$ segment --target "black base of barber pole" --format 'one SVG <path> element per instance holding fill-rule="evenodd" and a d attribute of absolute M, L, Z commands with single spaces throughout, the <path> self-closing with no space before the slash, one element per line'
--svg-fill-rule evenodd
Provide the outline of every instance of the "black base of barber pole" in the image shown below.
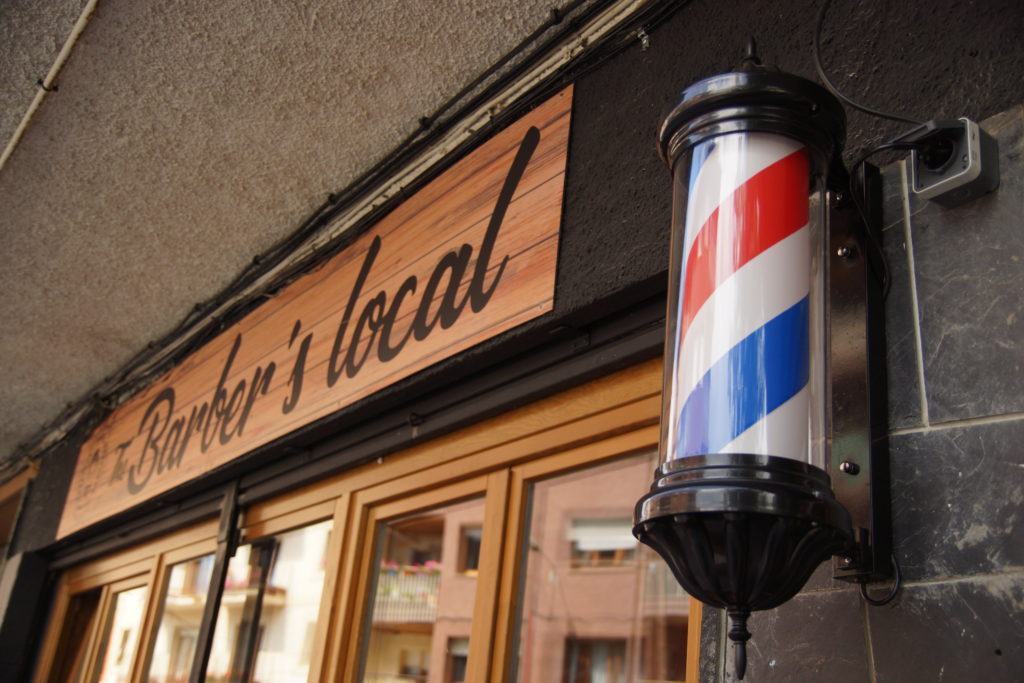
<path fill-rule="evenodd" d="M 685 591 L 705 604 L 726 609 L 732 623 L 728 635 L 735 644 L 736 674 L 742 680 L 746 669 L 746 641 L 751 637 L 745 623 L 751 611 L 775 608 L 798 593 L 818 565 L 832 555 L 843 552 L 852 542 L 850 517 L 833 496 L 829 477 L 823 470 L 803 462 L 780 457 L 746 454 L 712 454 L 667 461 L 656 471 L 651 491 L 636 504 L 634 536 L 660 553 Z"/>

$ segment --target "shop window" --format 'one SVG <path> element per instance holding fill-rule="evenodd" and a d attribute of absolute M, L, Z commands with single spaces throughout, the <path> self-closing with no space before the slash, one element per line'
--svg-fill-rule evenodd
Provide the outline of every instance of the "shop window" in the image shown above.
<path fill-rule="evenodd" d="M 642 681 L 684 681 L 685 671 L 688 654 L 688 635 L 689 623 L 688 616 L 681 616 L 678 609 L 671 614 L 649 614 L 641 618 L 642 649 L 641 660 Z"/>
<path fill-rule="evenodd" d="M 149 683 L 179 683 L 188 679 L 197 646 L 197 639 L 205 606 L 214 556 L 211 554 L 172 565 L 168 573 L 161 592 L 157 634 L 150 644 L 144 678 Z"/>
<path fill-rule="evenodd" d="M 307 681 L 313 632 L 309 625 L 316 622 L 324 584 L 324 559 L 332 521 L 328 520 L 272 536 L 265 537 L 239 547 L 228 565 L 207 668 L 206 681 L 297 683 Z"/>
<path fill-rule="evenodd" d="M 632 564 L 637 545 L 631 531 L 632 523 L 631 518 L 618 518 L 614 519 L 572 519 L 570 533 L 571 553 L 571 562 L 573 567 L 611 567 Z"/>
<path fill-rule="evenodd" d="M 102 591 L 98 588 L 73 595 L 66 610 L 56 649 L 60 654 L 50 673 L 47 683 L 78 683 L 83 680 L 87 650 L 87 645 L 98 611 Z"/>
<path fill-rule="evenodd" d="M 551 681 L 551 672 L 561 672 L 565 683 L 617 683 L 629 680 L 685 681 L 686 659 L 685 648 L 690 600 L 664 568 L 664 562 L 632 537 L 630 516 L 638 491 L 643 491 L 655 456 L 644 454 L 541 478 L 525 486 L 529 507 L 526 534 L 530 541 L 523 549 L 518 626 L 515 632 L 515 653 L 510 666 L 518 683 L 538 683 Z M 579 571 L 599 567 L 619 567 L 618 571 Z M 682 643 L 678 642 L 682 622 Z"/>
<path fill-rule="evenodd" d="M 108 609 L 99 647 L 99 658 L 100 666 L 96 668 L 92 683 L 121 683 L 128 681 L 145 609 L 147 590 L 145 585 L 114 593 L 112 607 Z"/>
<path fill-rule="evenodd" d="M 489 424 L 418 446 L 406 459 L 402 454 L 243 508 L 242 542 L 226 566 L 215 563 L 218 525 L 216 518 L 68 569 L 62 574 L 34 683 L 185 683 L 208 636 L 207 683 L 284 683 L 327 680 L 349 683 L 504 681 L 526 683 L 650 681 L 695 683 L 699 609 L 678 586 L 659 557 L 632 542 L 629 518 L 638 493 L 647 487 L 654 456 L 621 454 L 646 452 L 658 442 L 660 369 L 653 364 L 624 381 L 610 379 L 500 420 L 500 430 Z M 223 576 L 223 595 L 213 624 L 204 624 L 208 590 L 214 577 Z"/>
<path fill-rule="evenodd" d="M 461 550 L 461 529 L 482 524 L 485 506 L 481 498 L 378 523 L 373 591 L 368 601 L 369 628 L 365 642 L 361 680 L 367 683 L 391 683 L 395 681 L 427 681 L 433 670 L 437 676 L 453 664 L 448 656 L 451 638 L 465 639 L 467 653 L 474 605 L 476 583 L 463 575 L 459 562 Z"/>
<path fill-rule="evenodd" d="M 626 641 L 621 639 L 584 639 L 568 638 L 566 642 L 566 649 L 564 663 L 563 683 L 626 683 L 625 657 L 626 653 Z"/>

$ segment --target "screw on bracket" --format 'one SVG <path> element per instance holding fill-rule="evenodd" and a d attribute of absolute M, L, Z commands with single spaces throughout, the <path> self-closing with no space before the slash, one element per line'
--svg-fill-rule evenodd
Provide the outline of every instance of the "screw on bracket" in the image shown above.
<path fill-rule="evenodd" d="M 852 461 L 847 460 L 842 462 L 839 466 L 839 470 L 844 473 L 851 475 L 857 475 L 860 471 L 860 466 Z"/>
<path fill-rule="evenodd" d="M 650 37 L 643 28 L 637 29 L 636 38 L 640 41 L 641 47 L 641 51 L 646 51 L 650 46 Z"/>

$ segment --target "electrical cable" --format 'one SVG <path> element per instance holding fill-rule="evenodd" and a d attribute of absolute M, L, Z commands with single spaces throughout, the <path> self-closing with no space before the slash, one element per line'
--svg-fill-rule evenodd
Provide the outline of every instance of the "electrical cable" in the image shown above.
<path fill-rule="evenodd" d="M 917 144 L 902 142 L 890 142 L 878 145 L 860 155 L 852 165 L 849 180 L 849 191 L 853 202 L 862 220 L 865 236 L 872 248 L 876 251 L 881 268 L 881 273 L 875 273 L 881 284 L 883 302 L 887 299 L 891 286 L 891 273 L 883 247 L 878 238 L 870 228 L 871 223 L 867 214 L 867 210 L 863 203 L 865 188 L 858 183 L 860 167 L 865 164 L 870 157 L 883 151 L 899 149 L 915 149 Z"/>
<path fill-rule="evenodd" d="M 890 558 L 894 572 L 894 582 L 888 594 L 881 598 L 873 598 L 867 592 L 867 581 L 860 582 L 860 592 L 863 599 L 869 604 L 875 606 L 884 606 L 893 600 L 901 589 L 902 583 L 902 576 L 900 567 L 894 552 L 890 554 Z"/>
<path fill-rule="evenodd" d="M 820 55 L 821 51 L 821 37 L 822 29 L 827 10 L 832 0 L 824 0 L 818 14 L 813 43 L 813 56 L 817 73 L 830 92 L 853 108 L 877 117 L 919 125 L 923 123 L 922 121 L 901 115 L 888 113 L 866 106 L 856 102 L 838 90 L 827 74 L 822 63 Z"/>

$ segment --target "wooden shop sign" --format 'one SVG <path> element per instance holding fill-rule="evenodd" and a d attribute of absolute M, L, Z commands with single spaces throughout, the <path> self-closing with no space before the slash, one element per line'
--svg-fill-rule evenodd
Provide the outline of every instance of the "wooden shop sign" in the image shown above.
<path fill-rule="evenodd" d="M 572 93 L 571 88 L 561 92 L 448 169 L 333 258 L 301 277 L 112 413 L 81 447 L 58 532 L 58 539 L 166 491 L 355 402 L 403 378 L 552 309 Z"/>

